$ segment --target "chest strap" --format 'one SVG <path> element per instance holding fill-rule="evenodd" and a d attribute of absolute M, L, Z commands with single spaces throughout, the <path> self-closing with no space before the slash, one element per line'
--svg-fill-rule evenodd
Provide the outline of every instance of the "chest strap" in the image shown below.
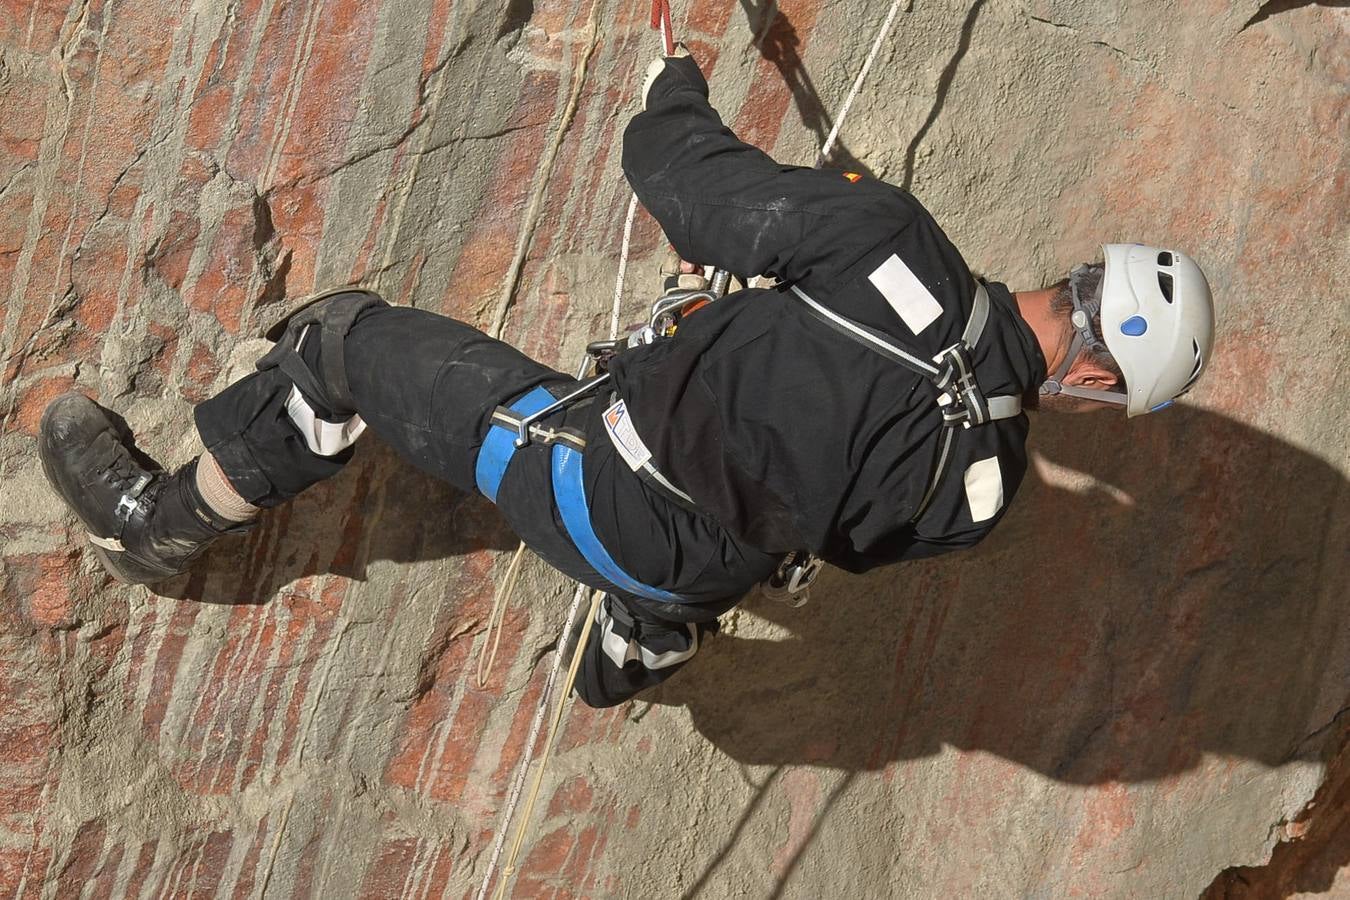
<path fill-rule="evenodd" d="M 939 392 L 938 402 L 946 426 L 961 425 L 966 428 L 1001 419 L 1012 418 L 1021 413 L 1021 397 L 1014 395 L 986 397 L 979 386 L 971 355 L 983 333 L 990 313 L 990 302 L 985 285 L 977 282 L 971 313 L 961 338 L 928 361 L 897 344 L 891 336 L 850 319 L 822 305 L 796 285 L 791 286 L 792 292 L 803 302 L 808 313 L 840 334 L 927 379 Z"/>

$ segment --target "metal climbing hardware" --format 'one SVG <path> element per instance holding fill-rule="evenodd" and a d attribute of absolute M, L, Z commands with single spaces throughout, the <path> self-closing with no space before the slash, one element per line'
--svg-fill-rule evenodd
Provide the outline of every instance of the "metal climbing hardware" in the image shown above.
<path fill-rule="evenodd" d="M 627 337 L 590 342 L 587 347 L 587 354 L 600 371 L 605 371 L 610 361 L 623 350 L 651 344 L 661 339 L 673 336 L 682 318 L 698 306 L 719 299 L 721 295 L 710 289 L 702 290 L 677 289 L 666 293 L 653 304 L 648 321 L 632 330 Z"/>
<path fill-rule="evenodd" d="M 761 592 L 766 598 L 783 603 L 793 608 L 800 608 L 810 600 L 810 588 L 824 566 L 825 561 L 804 551 L 794 551 L 785 556 L 774 575 L 760 585 Z"/>
<path fill-rule="evenodd" d="M 517 436 L 513 444 L 518 448 L 534 441 L 547 445 L 562 443 L 577 450 L 584 450 L 586 445 L 585 436 L 579 430 L 565 427 L 554 427 L 540 423 L 538 413 L 525 417 L 508 407 L 499 406 L 494 410 L 491 420 L 491 425 L 514 431 Z M 522 430 L 528 439 L 524 445 L 520 443 Z"/>
<path fill-rule="evenodd" d="M 587 382 L 560 398 L 533 412 L 523 415 L 515 415 L 515 410 L 499 407 L 492 418 L 494 426 L 503 422 L 511 422 L 516 431 L 514 446 L 518 449 L 528 446 L 534 436 L 542 437 L 546 442 L 551 443 L 563 432 L 541 429 L 537 424 L 544 418 L 569 407 L 577 401 L 592 393 L 612 377 L 606 372 Z M 584 438 L 580 443 L 580 447 L 585 448 Z"/>

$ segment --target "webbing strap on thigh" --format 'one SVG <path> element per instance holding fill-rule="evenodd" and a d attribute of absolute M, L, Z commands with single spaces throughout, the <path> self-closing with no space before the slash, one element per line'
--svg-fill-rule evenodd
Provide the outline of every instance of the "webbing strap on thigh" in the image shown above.
<path fill-rule="evenodd" d="M 369 308 L 389 305 L 377 294 L 361 288 L 342 288 L 317 295 L 268 330 L 268 337 L 276 342 L 275 347 L 258 361 L 257 370 L 279 367 L 305 396 L 325 407 L 327 412 L 340 419 L 349 417 L 358 411 L 347 378 L 345 362 L 345 338 L 362 312 Z M 313 373 L 300 355 L 301 344 L 312 330 L 321 342 L 321 372 Z"/>
<path fill-rule="evenodd" d="M 553 443 L 551 478 L 555 504 L 568 536 L 581 556 L 599 575 L 621 591 L 655 601 L 678 603 L 689 602 L 679 595 L 645 585 L 623 570 L 600 541 L 593 528 L 583 477 L 583 453 L 566 442 Z M 476 459 L 475 478 L 480 492 L 495 503 L 506 471 L 517 450 L 517 431 L 495 416 Z M 536 387 L 508 405 L 508 409 L 517 416 L 526 417 L 555 403 L 555 397 L 542 387 Z"/>
<path fill-rule="evenodd" d="M 651 600 L 676 603 L 687 602 L 678 595 L 642 584 L 623 570 L 612 557 L 601 543 L 593 528 L 583 480 L 582 454 L 563 444 L 555 444 L 552 451 L 552 477 L 555 502 L 566 531 L 579 552 L 598 573 L 622 591 Z"/>
<path fill-rule="evenodd" d="M 481 493 L 496 504 L 499 488 L 507 468 L 516 451 L 515 432 L 495 423 L 489 429 L 476 460 L 475 473 L 476 482 Z M 545 408 L 554 402 L 554 397 L 542 387 L 536 387 L 508 406 L 512 411 L 522 416 L 527 416 Z"/>

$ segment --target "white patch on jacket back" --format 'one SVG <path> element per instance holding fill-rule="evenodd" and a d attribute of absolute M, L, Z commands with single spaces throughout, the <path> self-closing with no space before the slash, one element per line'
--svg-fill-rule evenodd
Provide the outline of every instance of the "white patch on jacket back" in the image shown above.
<path fill-rule="evenodd" d="M 990 519 L 997 514 L 1004 504 L 1004 496 L 1000 465 L 997 456 L 979 460 L 969 466 L 964 475 L 965 489 L 973 521 L 977 523 Z"/>
<path fill-rule="evenodd" d="M 931 293 L 907 266 L 899 256 L 893 254 L 870 275 L 869 279 L 913 333 L 917 335 L 941 316 L 943 309 Z"/>

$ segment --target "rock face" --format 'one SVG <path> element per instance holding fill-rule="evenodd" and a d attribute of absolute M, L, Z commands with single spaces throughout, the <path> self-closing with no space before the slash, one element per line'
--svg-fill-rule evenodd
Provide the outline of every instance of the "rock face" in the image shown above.
<path fill-rule="evenodd" d="M 831 571 L 801 611 L 752 599 L 693 667 L 644 703 L 569 714 L 514 888 L 523 896 L 1195 897 L 1228 868 L 1221 891 L 1326 890 L 1349 851 L 1324 842 L 1344 818 L 1350 622 L 1346 368 L 1348 11 L 1338 3 L 922 0 L 907 4 L 847 124 L 837 161 L 911 188 L 936 214 L 974 268 L 1020 288 L 1048 283 L 1110 239 L 1177 243 L 1205 264 L 1222 305 L 1219 352 L 1210 377 L 1181 408 L 1127 424 L 1106 416 L 1034 423 L 1035 465 L 1007 522 L 975 552 L 852 578 Z M 572 589 L 535 561 L 508 616 L 499 667 L 484 690 L 471 678 L 494 585 L 514 540 L 489 505 L 426 479 L 371 440 L 350 467 L 159 593 L 109 583 L 41 479 L 33 436 L 44 403 L 75 385 L 122 413 L 157 457 L 176 464 L 196 453 L 189 409 L 257 358 L 261 329 L 310 289 L 356 280 L 399 302 L 457 315 L 569 370 L 589 338 L 605 333 L 626 199 L 616 147 L 654 43 L 641 0 L 69 0 L 0 1 L 0 572 L 0 892 L 7 896 L 467 897 L 477 888 Z M 736 130 L 786 161 L 810 161 L 890 5 L 884 0 L 692 0 L 676 4 L 676 27 L 711 73 L 715 101 Z M 624 307 L 630 321 L 651 298 L 660 233 L 641 216 Z M 1299 837 L 1316 876 L 1262 875 L 1277 844 Z"/>

